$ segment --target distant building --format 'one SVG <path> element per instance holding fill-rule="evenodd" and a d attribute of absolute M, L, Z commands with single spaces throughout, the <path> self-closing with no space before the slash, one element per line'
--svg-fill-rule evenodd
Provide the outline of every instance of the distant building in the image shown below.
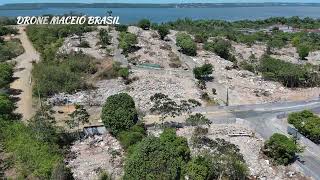
<path fill-rule="evenodd" d="M 274 30 L 278 30 L 286 33 L 290 33 L 299 32 L 300 30 L 301 29 L 293 28 L 292 26 L 280 24 L 276 24 L 271 26 L 270 26 L 263 30 L 264 31 L 270 33 Z"/>
<path fill-rule="evenodd" d="M 320 33 L 320 29 L 308 29 L 304 30 L 305 32 L 312 33 Z"/>

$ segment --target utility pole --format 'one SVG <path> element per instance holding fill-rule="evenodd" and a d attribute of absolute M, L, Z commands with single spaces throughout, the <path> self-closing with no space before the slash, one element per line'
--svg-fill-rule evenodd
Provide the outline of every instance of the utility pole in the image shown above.
<path fill-rule="evenodd" d="M 229 106 L 229 97 L 228 86 L 227 89 L 227 93 L 226 102 L 226 106 Z"/>

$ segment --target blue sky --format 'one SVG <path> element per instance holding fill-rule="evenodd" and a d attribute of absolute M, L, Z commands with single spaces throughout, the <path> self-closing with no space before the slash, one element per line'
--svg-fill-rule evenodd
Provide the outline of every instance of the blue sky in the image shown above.
<path fill-rule="evenodd" d="M 188 3 L 198 2 L 209 3 L 225 3 L 244 2 L 252 2 L 256 3 L 261 2 L 299 2 L 303 3 L 318 2 L 320 3 L 320 0 L 160 0 L 156 1 L 152 0 L 0 0 L 0 4 L 15 3 L 30 3 L 51 2 L 63 2 L 67 3 L 67 2 L 96 3 L 94 2 L 106 3 L 110 2 L 111 3 L 117 2 L 126 3 L 181 3 L 179 2 Z"/>

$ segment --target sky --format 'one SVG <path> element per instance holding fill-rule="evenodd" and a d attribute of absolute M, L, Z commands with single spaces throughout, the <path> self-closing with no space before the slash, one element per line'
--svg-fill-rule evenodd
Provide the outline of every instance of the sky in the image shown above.
<path fill-rule="evenodd" d="M 0 4 L 15 3 L 40 3 L 47 2 L 51 3 L 62 2 L 67 3 L 71 2 L 86 3 L 182 3 L 201 3 L 199 2 L 206 3 L 237 3 L 246 2 L 250 3 L 269 2 L 290 2 L 311 3 L 315 3 L 319 2 L 320 4 L 320 0 L 156 0 L 158 1 L 150 0 L 0 0 Z"/>

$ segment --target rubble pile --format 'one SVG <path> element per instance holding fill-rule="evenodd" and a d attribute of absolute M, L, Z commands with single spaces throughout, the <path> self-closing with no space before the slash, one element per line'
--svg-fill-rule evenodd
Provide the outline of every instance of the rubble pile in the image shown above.
<path fill-rule="evenodd" d="M 123 172 L 123 158 L 124 152 L 120 144 L 114 137 L 107 133 L 106 135 L 90 137 L 84 140 L 75 142 L 71 149 L 71 155 L 72 153 L 76 156 L 74 158 L 67 160 L 68 166 L 71 170 L 74 175 L 74 178 L 78 180 L 97 179 L 100 173 L 104 171 L 108 173 L 113 179 L 121 179 Z"/>
<path fill-rule="evenodd" d="M 107 98 L 112 95 L 122 92 L 126 92 L 131 95 L 134 99 L 137 107 L 143 112 L 148 111 L 151 107 L 150 97 L 156 93 L 162 93 L 167 95 L 171 98 L 175 100 L 190 99 L 197 99 L 199 101 L 200 94 L 197 90 L 193 81 L 192 76 L 185 74 L 177 72 L 173 72 L 167 71 L 168 72 L 145 69 L 140 69 L 138 70 L 132 70 L 131 77 L 137 77 L 137 80 L 128 85 L 124 85 L 123 80 L 119 79 L 115 79 L 99 81 L 96 85 L 98 87 L 94 90 L 88 91 L 83 91 L 76 93 L 72 95 L 63 93 L 54 95 L 54 96 L 48 99 L 48 102 L 53 105 L 78 104 L 88 105 L 95 106 L 102 106 Z"/>
<path fill-rule="evenodd" d="M 138 46 L 141 48 L 139 50 L 133 53 L 130 53 L 128 58 L 131 63 L 140 64 L 156 64 L 164 68 L 168 68 L 172 62 L 172 61 L 176 61 L 175 57 L 179 57 L 172 51 L 172 49 L 169 43 L 169 42 L 161 40 L 157 32 L 152 30 L 147 31 L 137 27 L 131 26 L 127 30 L 132 33 L 137 35 L 138 39 Z"/>
<path fill-rule="evenodd" d="M 250 47 L 244 44 L 232 42 L 232 46 L 235 52 L 237 59 L 242 60 L 246 60 L 250 59 L 251 56 L 253 56 L 258 59 L 266 52 L 266 46 L 262 44 L 255 44 Z"/>
<path fill-rule="evenodd" d="M 214 98 L 225 100 L 226 98 L 226 89 L 229 88 L 229 96 L 230 104 L 234 105 L 247 104 L 253 104 L 273 102 L 286 101 L 294 101 L 315 98 L 319 96 L 320 88 L 298 88 L 294 89 L 286 88 L 281 84 L 277 82 L 271 81 L 265 81 L 261 76 L 245 70 L 233 69 L 229 70 L 225 67 L 232 67 L 233 63 L 221 58 L 213 53 L 205 51 L 199 51 L 197 57 L 195 57 L 196 61 L 202 64 L 207 63 L 211 63 L 214 67 L 213 75 L 214 79 L 213 81 L 207 83 L 207 89 L 211 90 L 213 88 L 217 89 L 217 94 Z"/>
<path fill-rule="evenodd" d="M 82 37 L 81 38 L 82 41 L 86 41 L 89 43 L 90 47 L 86 48 L 80 47 L 78 47 L 80 43 L 80 37 L 76 35 L 69 37 L 65 38 L 63 45 L 59 48 L 58 53 L 65 54 L 75 53 L 79 52 L 83 52 L 83 53 L 91 56 L 97 59 L 103 59 L 106 57 L 107 53 L 107 51 L 103 49 L 101 49 L 101 46 L 97 44 L 99 44 L 99 39 L 97 30 L 92 32 L 90 32 L 84 33 Z"/>
<path fill-rule="evenodd" d="M 282 166 L 274 167 L 268 160 L 264 158 L 260 151 L 264 143 L 262 139 L 249 127 L 245 125 L 235 124 L 214 124 L 209 127 L 207 137 L 211 139 L 215 139 L 219 138 L 228 141 L 233 144 L 237 145 L 240 150 L 240 153 L 243 154 L 245 160 L 248 166 L 250 171 L 250 175 L 257 179 L 278 179 L 276 180 L 285 179 L 299 179 L 300 177 L 296 171 L 295 167 L 291 166 L 286 167 Z M 194 129 L 194 127 L 186 127 L 177 130 L 177 134 L 187 138 L 189 143 Z M 192 154 L 196 154 L 197 150 L 192 148 L 191 150 Z M 250 134 L 253 136 L 248 136 Z"/>
<path fill-rule="evenodd" d="M 193 81 L 192 76 L 179 72 L 164 71 L 160 71 L 144 70 L 140 69 L 133 72 L 133 76 L 139 77 L 139 80 L 133 82 L 130 86 L 128 93 L 134 98 L 137 105 L 142 112 L 148 111 L 151 107 L 150 97 L 156 93 L 162 93 L 167 95 L 174 100 L 177 101 L 184 99 L 186 100 L 191 99 L 195 99 L 201 102 L 198 98 L 200 97 L 200 94 L 195 86 L 195 84 Z"/>

